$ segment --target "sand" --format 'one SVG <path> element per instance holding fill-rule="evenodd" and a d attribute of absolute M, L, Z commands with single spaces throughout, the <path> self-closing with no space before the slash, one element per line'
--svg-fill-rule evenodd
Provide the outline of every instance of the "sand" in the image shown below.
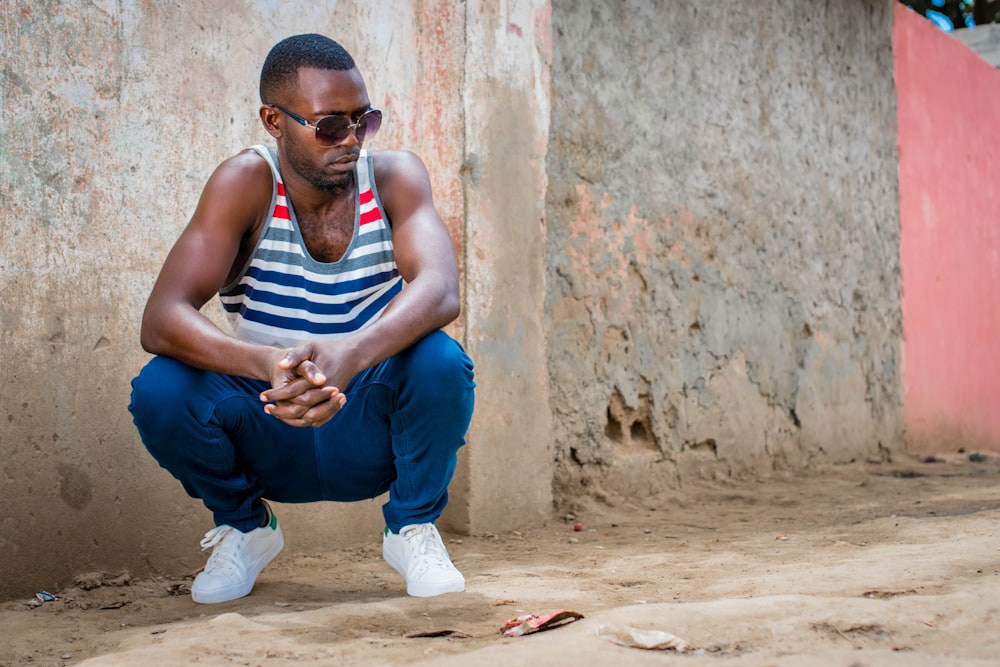
<path fill-rule="evenodd" d="M 764 479 L 687 484 L 667 497 L 637 503 L 624 498 L 601 504 L 577 500 L 582 509 L 572 516 L 555 516 L 547 526 L 499 535 L 444 536 L 455 562 L 467 577 L 467 592 L 428 599 L 407 598 L 400 578 L 381 559 L 379 544 L 312 554 L 282 554 L 261 576 L 251 596 L 222 605 L 197 606 L 185 592 L 191 576 L 140 580 L 118 573 L 89 575 L 77 588 L 56 592 L 59 599 L 33 607 L 20 600 L 0 604 L 0 665 L 391 665 L 738 665 L 823 666 L 1000 665 L 1000 456 L 972 462 L 964 453 L 931 463 L 909 459 L 889 463 L 829 467 L 806 474 L 777 474 Z M 527 613 L 541 614 L 558 610 L 577 611 L 584 618 L 541 632 L 508 639 L 499 633 L 503 622 Z M 644 649 L 612 642 L 651 630 L 655 639 L 672 638 L 674 649 Z"/>

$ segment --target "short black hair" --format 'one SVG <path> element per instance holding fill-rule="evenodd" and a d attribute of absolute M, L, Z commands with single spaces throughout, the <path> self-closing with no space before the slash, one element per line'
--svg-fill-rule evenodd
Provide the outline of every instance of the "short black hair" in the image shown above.
<path fill-rule="evenodd" d="M 357 66 L 351 55 L 337 42 L 322 35 L 311 33 L 292 36 L 277 43 L 268 53 L 261 71 L 260 86 L 261 103 L 272 103 L 286 85 L 295 82 L 299 68 L 311 68 L 344 71 L 353 69 Z"/>

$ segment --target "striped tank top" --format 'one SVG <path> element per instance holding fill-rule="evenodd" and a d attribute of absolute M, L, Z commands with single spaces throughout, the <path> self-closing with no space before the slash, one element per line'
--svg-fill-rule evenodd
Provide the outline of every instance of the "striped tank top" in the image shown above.
<path fill-rule="evenodd" d="M 249 342 L 280 347 L 291 347 L 306 341 L 327 341 L 345 337 L 372 324 L 404 286 L 394 260 L 391 231 L 375 187 L 371 156 L 363 149 L 355 168 L 358 196 L 353 237 L 343 257 L 330 263 L 316 261 L 308 253 L 293 210 L 289 204 L 274 153 L 266 146 L 251 147 L 271 166 L 275 186 L 267 221 L 252 255 L 239 276 L 218 293 L 235 337 Z"/>

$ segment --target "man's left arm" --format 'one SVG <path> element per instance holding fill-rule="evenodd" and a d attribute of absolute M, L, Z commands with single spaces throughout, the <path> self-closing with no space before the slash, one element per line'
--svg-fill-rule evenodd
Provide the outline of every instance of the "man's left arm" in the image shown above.
<path fill-rule="evenodd" d="M 415 154 L 405 151 L 393 151 L 376 154 L 384 159 L 375 163 L 376 181 L 385 211 L 391 222 L 395 260 L 400 273 L 407 285 L 370 329 L 361 332 L 368 340 L 364 345 L 369 349 L 378 349 L 373 340 L 388 339 L 391 352 L 380 352 L 365 368 L 395 354 L 430 333 L 445 326 L 457 318 L 461 311 L 458 268 L 452 240 L 433 202 L 429 175 L 422 161 Z"/>

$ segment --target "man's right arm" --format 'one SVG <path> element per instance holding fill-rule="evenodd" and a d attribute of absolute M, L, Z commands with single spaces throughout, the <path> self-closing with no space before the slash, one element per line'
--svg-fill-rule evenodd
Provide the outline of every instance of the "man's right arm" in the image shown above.
<path fill-rule="evenodd" d="M 241 268 L 234 263 L 245 261 L 246 245 L 259 230 L 269 209 L 273 187 L 271 173 L 266 163 L 253 153 L 245 152 L 224 161 L 209 178 L 192 218 L 171 250 L 152 289 L 142 319 L 141 344 L 150 353 L 172 357 L 189 365 L 206 370 L 267 380 L 271 379 L 278 360 L 284 355 L 281 350 L 244 342 L 222 331 L 199 311 Z"/>

